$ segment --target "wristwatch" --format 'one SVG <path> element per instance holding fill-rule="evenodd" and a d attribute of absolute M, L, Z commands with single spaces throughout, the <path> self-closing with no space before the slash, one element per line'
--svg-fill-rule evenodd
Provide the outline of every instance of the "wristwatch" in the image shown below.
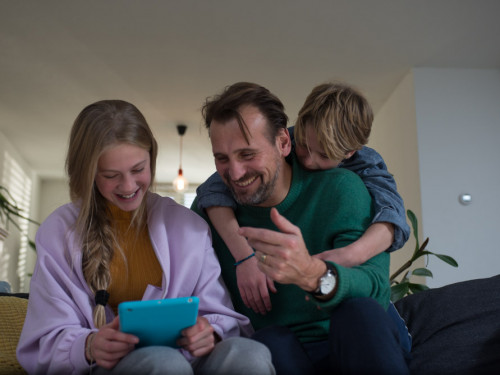
<path fill-rule="evenodd" d="M 333 265 L 327 262 L 325 262 L 327 269 L 326 273 L 319 278 L 319 285 L 317 289 L 312 293 L 315 298 L 322 300 L 327 300 L 333 297 L 334 293 L 336 290 L 337 278 L 336 271 Z"/>

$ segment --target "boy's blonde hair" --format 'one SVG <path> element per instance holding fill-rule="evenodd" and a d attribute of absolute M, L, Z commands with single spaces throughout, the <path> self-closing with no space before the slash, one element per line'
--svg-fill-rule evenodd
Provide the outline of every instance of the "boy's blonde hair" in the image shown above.
<path fill-rule="evenodd" d="M 370 105 L 361 93 L 346 84 L 333 82 L 321 84 L 315 87 L 308 96 L 299 113 L 294 132 L 296 144 L 307 146 L 306 135 L 306 126 L 314 127 L 320 144 L 328 158 L 334 160 L 343 160 L 347 153 L 361 149 L 368 141 L 373 120 L 373 112 Z"/>

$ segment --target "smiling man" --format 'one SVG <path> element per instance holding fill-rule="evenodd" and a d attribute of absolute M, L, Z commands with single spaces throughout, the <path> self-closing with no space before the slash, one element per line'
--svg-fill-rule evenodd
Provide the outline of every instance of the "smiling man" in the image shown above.
<path fill-rule="evenodd" d="M 372 216 L 370 196 L 360 178 L 350 171 L 339 169 L 312 172 L 302 169 L 291 154 L 291 142 L 287 127 L 287 116 L 279 99 L 262 86 L 241 82 L 228 87 L 220 95 L 208 100 L 203 108 L 204 121 L 209 132 L 217 171 L 231 191 L 238 204 L 235 214 L 241 228 L 240 234 L 246 237 L 253 248 L 261 270 L 276 283 L 276 292 L 271 295 L 272 308 L 266 315 L 258 314 L 244 304 L 238 290 L 235 270 L 239 260 L 234 258 L 212 225 L 213 244 L 221 264 L 223 278 L 230 292 L 236 309 L 249 317 L 256 331 L 254 338 L 266 344 L 271 350 L 277 374 L 310 374 L 326 372 L 353 373 L 394 373 L 403 374 L 408 372 L 398 337 L 397 327 L 386 311 L 390 298 L 389 275 L 389 254 L 379 254 L 360 266 L 348 268 L 311 256 L 329 249 L 343 247 L 359 238 L 370 224 Z M 210 223 L 208 216 L 198 209 L 196 199 L 192 207 Z"/>

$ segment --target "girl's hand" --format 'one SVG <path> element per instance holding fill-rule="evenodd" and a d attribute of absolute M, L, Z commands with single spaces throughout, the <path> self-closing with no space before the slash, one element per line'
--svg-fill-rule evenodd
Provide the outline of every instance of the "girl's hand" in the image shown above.
<path fill-rule="evenodd" d="M 215 348 L 216 340 L 214 330 L 206 318 L 202 317 L 198 317 L 195 325 L 185 329 L 181 332 L 182 336 L 177 342 L 179 346 L 186 350 L 195 357 L 200 357 L 210 353 Z"/>
<path fill-rule="evenodd" d="M 97 365 L 106 369 L 111 369 L 125 356 L 131 351 L 132 351 L 139 340 L 136 336 L 119 331 L 119 320 L 117 316 L 111 323 L 110 323 L 100 328 L 98 332 L 91 333 L 87 338 L 86 348 L 90 341 L 90 350 L 86 350 L 86 356 L 88 361 L 91 362 L 91 360 L 95 361 Z"/>

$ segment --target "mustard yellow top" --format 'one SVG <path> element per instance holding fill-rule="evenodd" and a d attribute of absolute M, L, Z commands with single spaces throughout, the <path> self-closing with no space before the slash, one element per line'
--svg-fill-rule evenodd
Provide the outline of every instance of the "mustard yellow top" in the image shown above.
<path fill-rule="evenodd" d="M 118 240 L 127 261 L 124 261 L 123 257 L 119 250 L 115 249 L 113 257 L 110 265 L 111 279 L 111 283 L 108 289 L 110 296 L 108 302 L 116 314 L 118 304 L 125 301 L 137 300 L 141 300 L 147 286 L 149 284 L 161 287 L 162 279 L 162 270 L 159 262 L 154 252 L 149 235 L 147 225 L 140 233 L 136 233 L 134 229 L 130 227 L 132 216 L 132 212 L 123 211 L 112 204 L 108 205 L 111 213 L 113 225 L 117 235 Z"/>

